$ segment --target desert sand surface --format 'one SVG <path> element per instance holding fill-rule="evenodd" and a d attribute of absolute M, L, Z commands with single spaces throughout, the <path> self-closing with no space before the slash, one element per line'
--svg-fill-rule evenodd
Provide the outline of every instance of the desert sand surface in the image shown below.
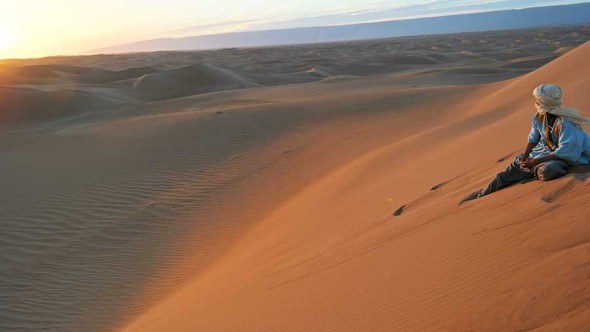
<path fill-rule="evenodd" d="M 590 116 L 590 43 L 590 26 L 445 35 L 290 47 L 9 60 L 0 62 L 0 227 L 0 330 L 254 331 L 313 330 L 580 330 L 590 324 L 590 205 L 589 170 L 580 167 L 558 181 L 520 184 L 477 201 L 459 205 L 461 198 L 485 184 L 524 147 L 534 109 L 532 91 L 538 84 L 552 82 L 564 87 L 566 104 Z"/>

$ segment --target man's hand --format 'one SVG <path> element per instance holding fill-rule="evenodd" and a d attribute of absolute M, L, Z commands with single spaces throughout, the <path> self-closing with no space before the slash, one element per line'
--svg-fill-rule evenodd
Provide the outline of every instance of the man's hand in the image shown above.
<path fill-rule="evenodd" d="M 530 158 L 521 158 L 520 160 L 520 164 L 521 168 L 526 169 L 531 169 L 537 165 L 538 165 L 538 160 Z"/>

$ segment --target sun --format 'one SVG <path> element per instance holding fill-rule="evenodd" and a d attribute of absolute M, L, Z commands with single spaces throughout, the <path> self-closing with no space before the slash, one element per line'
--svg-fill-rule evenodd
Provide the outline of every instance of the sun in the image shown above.
<path fill-rule="evenodd" d="M 14 38 L 11 34 L 4 31 L 0 31 L 0 50 L 4 50 L 9 48 L 13 44 L 14 40 Z"/>
<path fill-rule="evenodd" d="M 11 47 L 15 41 L 15 36 L 13 32 L 7 27 L 1 26 L 0 24 L 0 50 L 5 50 Z"/>

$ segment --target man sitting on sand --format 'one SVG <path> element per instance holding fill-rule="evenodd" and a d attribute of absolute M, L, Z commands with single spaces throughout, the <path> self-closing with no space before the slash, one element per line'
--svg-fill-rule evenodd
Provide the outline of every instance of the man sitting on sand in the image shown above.
<path fill-rule="evenodd" d="M 468 196 L 463 202 L 482 197 L 518 182 L 535 177 L 544 181 L 549 181 L 560 177 L 566 174 L 568 166 L 578 164 L 590 164 L 590 138 L 581 126 L 590 124 L 590 119 L 581 117 L 577 110 L 561 107 L 563 92 L 559 86 L 550 84 L 537 87 L 533 93 L 536 100 L 537 113 L 533 117 L 532 128 L 528 138 L 528 144 L 523 154 L 517 156 L 515 161 L 505 170 L 499 173 L 493 181 L 486 187 Z"/>

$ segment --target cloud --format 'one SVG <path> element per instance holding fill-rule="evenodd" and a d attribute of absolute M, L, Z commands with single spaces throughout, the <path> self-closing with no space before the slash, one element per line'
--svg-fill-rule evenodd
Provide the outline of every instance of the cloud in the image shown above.
<path fill-rule="evenodd" d="M 241 31 L 255 31 L 277 29 L 285 29 L 303 27 L 326 26 L 364 23 L 384 21 L 448 15 L 479 12 L 544 6 L 549 5 L 572 3 L 577 1 L 541 0 L 498 0 L 494 1 L 484 0 L 425 0 L 420 2 L 400 2 L 392 5 L 390 1 L 383 1 L 360 5 L 344 5 L 323 10 L 307 17 L 281 20 L 263 18 L 255 20 L 232 20 L 214 23 L 198 25 L 176 29 L 152 35 L 160 37 L 183 37 Z M 260 17 L 277 17 L 280 12 L 288 10 L 291 5 L 284 5 L 273 8 Z"/>
<path fill-rule="evenodd" d="M 146 36 L 152 38 L 167 37 L 178 38 L 190 36 L 195 36 L 237 31 L 245 31 L 268 22 L 255 20 L 231 20 L 229 21 L 210 23 L 178 28 L 161 32 L 154 33 Z"/>
<path fill-rule="evenodd" d="M 332 14 L 320 15 L 315 15 L 310 17 L 278 22 L 274 22 L 274 26 L 269 28 L 284 28 L 318 26 L 364 23 L 391 20 L 407 19 L 467 13 L 513 9 L 518 9 L 576 2 L 577 1 L 541 0 L 498 0 L 494 1 L 484 0 L 429 0 L 420 2 L 391 4 L 391 2 L 386 2 L 374 3 L 366 6 L 350 8 L 342 7 L 338 9 L 333 9 Z"/>

